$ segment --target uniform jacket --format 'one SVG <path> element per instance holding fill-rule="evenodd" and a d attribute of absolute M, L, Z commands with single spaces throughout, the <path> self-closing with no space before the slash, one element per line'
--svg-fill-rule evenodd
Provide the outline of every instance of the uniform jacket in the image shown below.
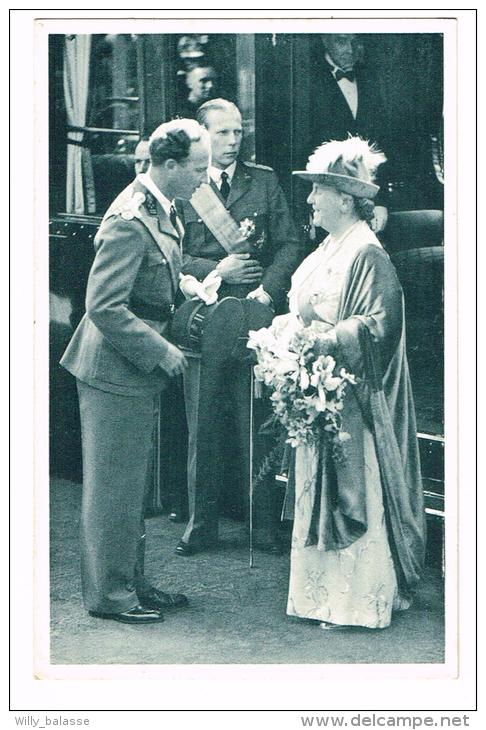
<path fill-rule="evenodd" d="M 284 303 L 291 276 L 301 259 L 300 250 L 295 228 L 291 218 L 285 197 L 274 172 L 269 168 L 245 162 L 238 162 L 231 185 L 230 193 L 225 205 L 236 222 L 251 232 L 248 238 L 248 249 L 252 257 L 259 260 L 264 270 L 262 284 L 278 309 Z M 190 204 L 184 203 L 183 210 L 185 233 L 183 244 L 183 272 L 201 279 L 214 269 L 217 263 L 228 255 L 204 224 Z M 246 297 L 257 285 L 237 285 L 223 284 L 219 293 L 219 298 L 226 296 Z M 215 192 L 219 195 L 218 187 L 214 186 Z"/>
<path fill-rule="evenodd" d="M 104 216 L 94 242 L 96 253 L 88 281 L 86 297 L 86 313 L 78 326 L 60 363 L 79 379 L 95 387 L 112 392 L 133 396 L 158 392 L 167 384 L 168 376 L 160 366 L 166 356 L 168 343 L 165 337 L 170 312 L 177 291 L 181 260 L 177 234 L 160 205 L 141 183 L 136 180 L 117 197 Z M 142 319 L 134 313 L 137 309 L 134 302 L 160 307 L 161 316 L 154 320 Z"/>

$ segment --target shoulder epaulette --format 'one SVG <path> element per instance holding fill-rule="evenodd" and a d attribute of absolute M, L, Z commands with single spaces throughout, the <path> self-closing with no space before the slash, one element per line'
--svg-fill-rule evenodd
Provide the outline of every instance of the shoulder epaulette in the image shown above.
<path fill-rule="evenodd" d="M 120 215 L 125 220 L 131 220 L 134 218 L 141 218 L 140 206 L 145 202 L 146 197 L 144 193 L 140 192 L 134 192 L 133 194 L 123 198 L 120 200 L 116 200 L 106 215 Z"/>
<path fill-rule="evenodd" d="M 273 168 L 269 167 L 270 166 L 263 165 L 248 161 L 245 161 L 244 164 L 249 167 L 251 168 L 264 170 L 273 172 Z"/>

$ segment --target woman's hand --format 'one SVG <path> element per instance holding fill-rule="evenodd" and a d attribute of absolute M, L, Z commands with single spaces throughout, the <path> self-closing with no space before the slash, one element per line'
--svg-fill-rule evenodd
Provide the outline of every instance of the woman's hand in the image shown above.
<path fill-rule="evenodd" d="M 319 337 L 316 343 L 315 348 L 319 355 L 323 355 L 334 354 L 336 350 L 337 346 L 337 340 L 335 330 L 331 327 L 326 333 Z"/>
<path fill-rule="evenodd" d="M 275 335 L 275 336 L 279 336 L 285 329 L 291 320 L 295 318 L 293 314 L 287 313 L 288 314 L 278 315 L 273 318 L 271 327 Z"/>
<path fill-rule="evenodd" d="M 320 320 L 313 320 L 309 326 L 310 329 L 320 335 L 323 335 L 331 330 L 334 327 L 331 323 Z"/>

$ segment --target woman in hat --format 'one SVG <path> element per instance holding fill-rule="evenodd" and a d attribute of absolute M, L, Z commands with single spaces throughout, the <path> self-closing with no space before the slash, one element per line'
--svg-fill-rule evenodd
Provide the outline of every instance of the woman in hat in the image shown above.
<path fill-rule="evenodd" d="M 312 182 L 313 188 L 307 202 L 312 205 L 314 223 L 330 233 L 315 251 L 308 256 L 294 274 L 289 299 L 290 314 L 278 319 L 284 329 L 293 317 L 319 331 L 320 351 L 332 354 L 338 364 L 356 376 L 358 384 L 347 388 L 342 414 L 344 430 L 350 434 L 341 459 L 335 459 L 325 438 L 318 445 L 297 447 L 289 485 L 295 488 L 290 579 L 287 614 L 319 621 L 322 628 L 329 629 L 357 626 L 382 629 L 390 624 L 392 612 L 410 606 L 410 589 L 418 580 L 422 570 L 425 541 L 425 522 L 414 410 L 405 349 L 403 294 L 392 263 L 368 224 L 373 216 L 373 200 L 379 188 L 372 182 L 378 165 L 385 161 L 384 155 L 359 137 L 321 145 L 310 158 L 305 171 L 294 173 Z"/>

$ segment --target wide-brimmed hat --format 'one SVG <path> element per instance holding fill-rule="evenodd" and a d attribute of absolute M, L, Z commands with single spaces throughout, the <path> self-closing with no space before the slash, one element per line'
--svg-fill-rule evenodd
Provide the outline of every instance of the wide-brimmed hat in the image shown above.
<path fill-rule="evenodd" d="M 293 174 L 307 180 L 325 185 L 331 185 L 341 191 L 357 197 L 374 199 L 380 188 L 374 181 L 374 176 L 379 165 L 386 161 L 386 156 L 373 145 L 358 137 L 351 137 L 346 140 L 340 141 L 331 141 L 320 145 L 310 157 L 305 171 L 294 171 Z"/>

